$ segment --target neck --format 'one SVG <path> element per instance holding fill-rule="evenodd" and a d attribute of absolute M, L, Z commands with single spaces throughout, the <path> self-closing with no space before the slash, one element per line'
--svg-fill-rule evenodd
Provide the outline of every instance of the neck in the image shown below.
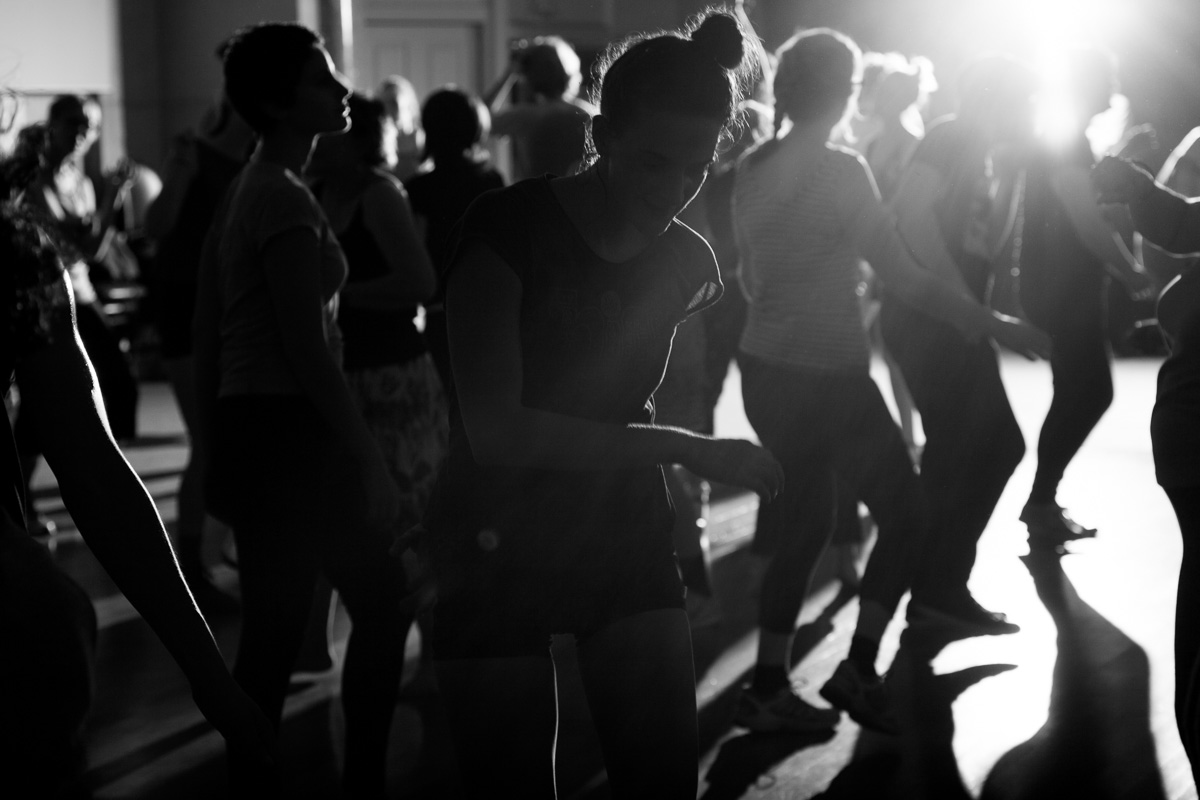
<path fill-rule="evenodd" d="M 809 147 L 817 145 L 824 145 L 829 139 L 834 122 L 824 117 L 804 123 L 794 124 L 784 137 L 782 141 L 794 147 Z"/>
<path fill-rule="evenodd" d="M 276 131 L 262 136 L 256 149 L 255 156 L 259 161 L 275 164 L 283 167 L 298 175 L 302 173 L 312 151 L 315 142 L 314 138 L 299 136 L 287 131 Z"/>

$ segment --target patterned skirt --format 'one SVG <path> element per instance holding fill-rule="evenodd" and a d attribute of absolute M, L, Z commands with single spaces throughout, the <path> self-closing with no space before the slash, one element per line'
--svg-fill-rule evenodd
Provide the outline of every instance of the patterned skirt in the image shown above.
<path fill-rule="evenodd" d="M 448 448 L 448 414 L 447 401 L 432 359 L 426 354 L 402 364 L 346 372 L 346 380 L 357 405 L 381 450 L 386 463 L 401 492 L 402 506 L 397 532 L 404 532 L 421 520 L 439 468 Z"/>

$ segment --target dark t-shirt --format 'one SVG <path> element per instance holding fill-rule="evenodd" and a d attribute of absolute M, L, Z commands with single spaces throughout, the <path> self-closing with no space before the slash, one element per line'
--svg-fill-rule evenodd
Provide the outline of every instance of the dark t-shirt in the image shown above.
<path fill-rule="evenodd" d="M 192 353 L 191 321 L 196 299 L 196 289 L 201 250 L 216 210 L 244 164 L 244 160 L 232 159 L 199 138 L 190 145 L 195 148 L 196 170 L 189 184 L 174 227 L 159 242 L 155 258 L 152 289 L 156 325 L 160 333 L 164 356 L 171 358 L 186 356 Z"/>
<path fill-rule="evenodd" d="M 1078 302 L 1090 297 L 1100 297 L 1099 293 L 1089 287 L 1098 287 L 1106 275 L 1103 263 L 1086 247 L 1077 234 L 1064 206 L 1052 188 L 1053 177 L 1060 169 L 1074 167 L 1090 169 L 1095 161 L 1088 140 L 1082 135 L 1065 146 L 1057 147 L 1043 146 L 1037 152 L 1027 168 L 1023 238 L 1020 260 L 1022 301 L 1044 307 L 1047 313 L 1039 316 L 1053 316 L 1056 309 L 1061 310 L 1063 303 Z"/>
<path fill-rule="evenodd" d="M 993 178 L 986 140 L 979 131 L 954 117 L 946 117 L 935 122 L 914 153 L 910 163 L 920 163 L 932 168 L 943 176 L 947 189 L 934 205 L 934 212 L 947 250 L 961 271 L 966 284 L 978 300 L 984 301 L 991 274 L 990 255 L 987 242 L 993 199 Z"/>
<path fill-rule="evenodd" d="M 1154 461 L 1159 484 L 1167 488 L 1200 486 L 1200 399 L 1200 270 L 1184 272 L 1161 296 L 1158 307 L 1158 316 L 1161 326 L 1169 341 L 1171 354 L 1159 371 L 1156 400 L 1151 422 Z"/>
<path fill-rule="evenodd" d="M 477 197 L 487 191 L 504 187 L 504 181 L 500 174 L 489 165 L 463 159 L 438 164 L 430 172 L 418 174 L 404 183 L 414 214 L 427 220 L 425 241 L 437 272 L 441 275 L 448 259 L 451 235 L 455 225 Z"/>
<path fill-rule="evenodd" d="M 549 179 L 541 177 L 482 195 L 462 220 L 456 247 L 480 242 L 498 254 L 519 279 L 522 289 L 519 329 L 523 381 L 522 402 L 527 407 L 600 422 L 624 424 L 653 422 L 653 394 L 664 373 L 677 323 L 719 299 L 722 288 L 713 254 L 701 237 L 677 221 L 642 253 L 623 263 L 604 262 L 590 250 L 554 196 Z M 427 514 L 441 594 L 454 590 L 444 579 L 447 569 L 463 568 L 559 586 L 571 597 L 589 594 L 589 589 L 662 551 L 669 556 L 672 513 L 661 468 L 555 470 L 481 466 L 474 461 L 459 415 L 452 414 L 451 450 Z"/>

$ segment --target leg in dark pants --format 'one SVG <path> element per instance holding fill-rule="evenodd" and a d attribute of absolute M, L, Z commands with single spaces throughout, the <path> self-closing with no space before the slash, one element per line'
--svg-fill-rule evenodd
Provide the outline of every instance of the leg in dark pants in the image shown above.
<path fill-rule="evenodd" d="M 1039 435 L 1037 469 L 1029 498 L 1029 504 L 1056 504 L 1056 492 L 1066 468 L 1112 402 L 1113 389 L 1104 296 L 1108 281 L 1099 281 L 1094 285 L 1080 286 L 1076 291 L 1037 300 L 1026 298 L 1030 319 L 1050 335 L 1053 349 L 1050 361 L 1053 378 L 1053 398 Z"/>
<path fill-rule="evenodd" d="M 881 316 L 885 340 L 904 375 L 921 416 L 926 438 L 920 477 L 930 516 L 929 534 L 913 586 L 914 597 L 939 608 L 968 599 L 967 583 L 974 565 L 977 544 L 1008 481 L 1024 454 L 1024 441 L 1001 380 L 996 352 L 990 340 L 969 344 L 943 324 L 898 305 L 896 301 L 885 301 Z"/>
<path fill-rule="evenodd" d="M 403 663 L 404 637 L 412 620 L 402 614 L 403 577 L 399 562 L 388 555 L 389 537 L 385 532 L 369 534 L 353 512 L 355 494 L 340 466 L 345 463 L 314 409 L 300 398 L 243 397 L 221 400 L 211 468 L 218 484 L 210 505 L 232 524 L 238 546 L 244 618 L 234 677 L 278 726 L 291 671 L 302 641 L 318 573 L 323 572 L 343 598 L 353 623 L 343 676 L 343 703 L 346 720 L 346 753 L 342 783 L 348 798 L 383 795 L 387 736 Z"/>
<path fill-rule="evenodd" d="M 764 536 L 763 546 L 774 553 L 764 579 L 759 623 L 765 631 L 790 632 L 807 592 L 811 574 L 833 533 L 837 484 L 855 487 L 879 524 L 879 538 L 862 583 L 863 602 L 877 604 L 888 619 L 908 587 L 914 558 L 920 548 L 926 522 L 919 484 L 905 446 L 877 387 L 869 376 L 790 372 L 744 358 L 743 385 L 747 414 L 759 437 L 784 465 L 786 491 L 774 502 L 760 507 L 758 535 Z"/>
<path fill-rule="evenodd" d="M 1175 712 L 1180 735 L 1191 763 L 1194 776 L 1200 781 L 1200 567 L 1200 486 L 1171 487 L 1166 490 L 1177 516 L 1183 540 L 1183 556 L 1178 583 L 1175 634 Z"/>

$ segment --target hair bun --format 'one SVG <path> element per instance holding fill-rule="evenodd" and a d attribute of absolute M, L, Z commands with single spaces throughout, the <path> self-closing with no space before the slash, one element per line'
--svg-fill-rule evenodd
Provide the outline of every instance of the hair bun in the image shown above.
<path fill-rule="evenodd" d="M 729 14 L 717 12 L 706 17 L 696 29 L 691 32 L 690 39 L 721 66 L 728 70 L 735 70 L 741 65 L 745 51 L 745 44 L 743 32 L 737 20 Z"/>

